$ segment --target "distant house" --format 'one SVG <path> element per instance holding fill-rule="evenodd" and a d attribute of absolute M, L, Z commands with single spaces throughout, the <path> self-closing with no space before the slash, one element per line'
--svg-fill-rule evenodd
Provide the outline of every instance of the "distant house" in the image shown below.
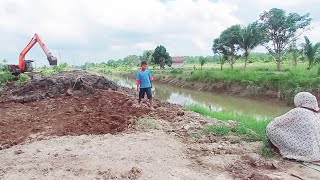
<path fill-rule="evenodd" d="M 172 62 L 173 60 L 172 67 L 176 68 L 180 68 L 184 67 L 185 59 L 183 56 L 175 56 L 177 57 L 172 57 Z"/>

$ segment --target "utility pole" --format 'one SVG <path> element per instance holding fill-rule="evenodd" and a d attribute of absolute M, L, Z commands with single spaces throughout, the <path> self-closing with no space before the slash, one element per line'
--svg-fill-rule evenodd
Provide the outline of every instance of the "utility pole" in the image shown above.
<path fill-rule="evenodd" d="M 60 52 L 58 45 L 57 48 L 59 56 L 59 61 L 63 61 L 62 60 Z"/>

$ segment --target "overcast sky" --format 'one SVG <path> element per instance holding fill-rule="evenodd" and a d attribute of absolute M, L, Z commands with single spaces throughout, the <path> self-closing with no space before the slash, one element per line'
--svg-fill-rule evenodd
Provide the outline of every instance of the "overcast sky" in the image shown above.
<path fill-rule="evenodd" d="M 217 37 L 226 28 L 237 23 L 245 25 L 258 19 L 259 14 L 274 7 L 282 8 L 289 12 L 296 12 L 301 14 L 310 13 L 313 19 L 310 32 L 304 33 L 314 42 L 320 41 L 320 0 L 314 0 L 196 0 L 49 0 L 0 0 L 0 59 L 7 59 L 11 63 L 18 63 L 18 58 L 21 51 L 31 39 L 35 32 L 39 33 L 53 55 L 57 56 L 60 62 L 67 62 L 71 64 L 82 64 L 87 61 L 94 62 L 101 62 L 110 59 L 119 59 L 131 54 L 141 55 L 144 50 L 153 49 L 158 45 L 164 45 L 172 56 L 189 55 L 212 55 L 211 47 L 213 39 Z M 40 47 L 36 45 L 29 53 L 26 59 L 36 59 L 38 65 L 44 65 L 48 63 Z"/>

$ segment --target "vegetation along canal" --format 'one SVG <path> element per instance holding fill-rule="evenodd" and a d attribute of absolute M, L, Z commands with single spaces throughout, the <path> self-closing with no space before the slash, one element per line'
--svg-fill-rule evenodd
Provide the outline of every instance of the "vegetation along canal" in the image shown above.
<path fill-rule="evenodd" d="M 257 100 L 253 100 L 246 98 L 214 93 L 187 89 L 169 85 L 154 83 L 155 91 L 155 97 L 160 100 L 178 104 L 183 105 L 187 105 L 194 104 L 203 106 L 214 111 L 220 111 L 233 112 L 240 115 L 247 115 L 252 116 L 258 119 L 273 118 L 278 116 L 284 113 L 290 109 L 290 107 L 280 103 L 267 101 Z M 111 79 L 116 82 L 121 86 L 131 88 L 136 88 L 135 81 L 129 78 L 127 79 L 122 77 L 114 76 L 107 76 Z"/>

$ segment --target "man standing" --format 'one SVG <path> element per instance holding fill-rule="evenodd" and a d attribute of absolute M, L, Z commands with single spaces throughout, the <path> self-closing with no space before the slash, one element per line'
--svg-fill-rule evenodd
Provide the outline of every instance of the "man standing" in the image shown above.
<path fill-rule="evenodd" d="M 153 110 L 152 101 L 153 101 L 152 92 L 152 84 L 153 78 L 152 74 L 150 70 L 148 70 L 148 66 L 147 62 L 143 61 L 142 63 L 141 61 L 141 70 L 138 71 L 137 76 L 137 91 L 139 94 L 139 105 L 141 105 L 141 101 L 144 97 L 146 93 L 149 100 L 149 106 L 151 110 Z"/>

